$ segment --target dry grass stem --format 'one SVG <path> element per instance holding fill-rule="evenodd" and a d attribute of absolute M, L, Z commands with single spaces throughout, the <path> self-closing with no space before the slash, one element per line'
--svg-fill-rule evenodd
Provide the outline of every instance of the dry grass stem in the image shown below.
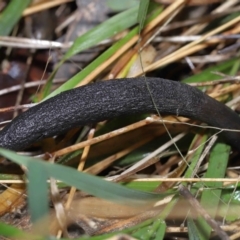
<path fill-rule="evenodd" d="M 121 134 L 128 132 L 146 125 L 153 123 L 155 121 L 151 118 L 148 118 L 146 119 L 133 124 L 129 125 L 126 127 L 121 128 L 95 138 L 81 142 L 66 148 L 60 150 L 53 153 L 56 157 L 78 150 L 88 145 L 92 145 L 93 144 L 98 143 L 107 139 L 109 139 L 118 135 Z"/>

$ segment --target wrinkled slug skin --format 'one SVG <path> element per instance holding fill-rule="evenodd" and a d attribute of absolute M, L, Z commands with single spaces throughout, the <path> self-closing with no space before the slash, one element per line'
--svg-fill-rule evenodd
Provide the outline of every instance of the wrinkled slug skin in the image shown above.
<path fill-rule="evenodd" d="M 182 116 L 198 120 L 219 128 L 236 129 L 240 130 L 240 120 L 239 116 L 223 104 L 216 101 L 195 88 L 182 83 L 172 81 L 158 78 L 134 78 L 132 79 L 123 79 L 103 81 L 88 85 L 64 92 L 56 96 L 41 103 L 18 116 L 0 132 L 0 146 L 6 148 L 13 150 L 21 150 L 33 143 L 43 138 L 60 134 L 74 127 L 96 122 L 124 115 L 131 115 L 139 113 L 155 113 L 156 110 L 149 92 L 146 85 L 146 79 L 151 93 L 160 113 Z M 228 142 L 234 147 L 240 150 L 239 142 L 240 138 L 240 133 L 225 131 L 223 134 Z"/>

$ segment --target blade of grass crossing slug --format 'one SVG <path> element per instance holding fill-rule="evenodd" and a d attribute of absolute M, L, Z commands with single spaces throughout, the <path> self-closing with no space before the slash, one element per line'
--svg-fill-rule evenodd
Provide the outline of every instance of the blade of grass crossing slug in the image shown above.
<path fill-rule="evenodd" d="M 159 194 L 146 192 L 130 189 L 121 185 L 104 180 L 98 177 L 94 176 L 75 170 L 75 169 L 57 164 L 53 164 L 39 160 L 39 159 L 23 156 L 21 156 L 11 151 L 3 149 L 0 149 L 0 155 L 4 156 L 9 159 L 16 163 L 20 164 L 28 168 L 32 161 L 36 169 L 40 169 L 47 172 L 49 177 L 52 177 L 65 183 L 75 187 L 83 191 L 93 195 L 107 200 L 129 205 L 134 204 L 134 205 L 139 204 L 139 206 L 148 204 L 152 204 L 153 201 L 156 201 L 170 195 L 170 193 L 163 194 Z"/>
<path fill-rule="evenodd" d="M 83 81 L 86 77 L 94 71 L 102 64 L 108 59 L 123 46 L 128 42 L 136 35 L 137 35 L 139 31 L 139 27 L 135 27 L 134 29 L 129 32 L 126 36 L 114 44 L 98 57 L 86 67 L 85 68 L 70 79 L 53 92 L 47 96 L 46 97 L 47 93 L 44 93 L 44 96 L 46 96 L 44 100 L 48 99 L 62 92 L 73 88 Z M 161 13 L 163 8 L 162 7 L 158 7 L 158 9 L 155 9 L 146 20 L 146 24 L 153 20 L 153 19 Z"/>
<path fill-rule="evenodd" d="M 31 160 L 28 164 L 28 181 L 29 179 L 28 188 L 28 201 L 30 212 L 32 222 L 35 223 L 45 218 L 46 221 L 46 217 L 48 214 L 48 185 L 47 181 L 49 177 L 47 172 L 44 166 L 40 164 L 36 164 L 32 161 Z M 48 226 L 47 224 L 46 227 Z"/>
<path fill-rule="evenodd" d="M 138 14 L 139 30 L 141 32 L 143 28 L 147 13 L 149 4 L 149 0 L 143 0 L 145 1 L 140 1 L 139 5 Z"/>
<path fill-rule="evenodd" d="M 7 6 L 0 15 L 0 34 L 1 36 L 5 36 L 9 35 L 15 25 L 19 20 L 21 17 L 22 13 L 25 9 L 31 2 L 31 0 L 17 1 L 11 0 Z"/>
<path fill-rule="evenodd" d="M 217 143 L 212 150 L 210 155 L 209 164 L 206 174 L 203 176 L 206 178 L 223 178 L 225 175 L 226 170 L 230 151 L 230 147 L 228 145 L 221 143 Z M 207 187 L 211 189 L 209 190 L 204 190 L 202 194 L 200 203 L 204 207 L 211 210 L 211 212 L 209 212 L 210 216 L 214 218 L 216 213 L 221 196 L 223 183 L 221 182 L 204 182 L 204 187 Z M 204 239 L 209 239 L 210 233 L 211 233 L 211 229 L 210 227 L 203 218 L 199 218 L 198 221 L 199 227 L 200 225 L 199 229 L 201 229 L 201 234 Z"/>

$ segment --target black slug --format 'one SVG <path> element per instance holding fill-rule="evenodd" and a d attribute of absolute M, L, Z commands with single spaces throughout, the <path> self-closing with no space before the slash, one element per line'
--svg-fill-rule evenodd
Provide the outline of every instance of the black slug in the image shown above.
<path fill-rule="evenodd" d="M 240 120 L 239 116 L 223 104 L 211 98 L 199 90 L 186 84 L 159 78 L 133 78 L 131 79 L 123 79 L 104 81 L 98 82 L 67 91 L 45 101 L 21 114 L 16 118 L 0 132 L 0 146 L 6 148 L 13 150 L 21 150 L 33 143 L 46 137 L 57 135 L 77 126 L 93 123 L 112 118 L 124 115 L 131 115 L 139 113 L 155 113 L 156 110 L 146 84 L 146 79 L 153 98 L 160 113 L 183 116 L 201 121 L 215 127 L 240 130 Z M 240 132 L 223 131 L 223 134 L 228 143 L 240 150 Z"/>

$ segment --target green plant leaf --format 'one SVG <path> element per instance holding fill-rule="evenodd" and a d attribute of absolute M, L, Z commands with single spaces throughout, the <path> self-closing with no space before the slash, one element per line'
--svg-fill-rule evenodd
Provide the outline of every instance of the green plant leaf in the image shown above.
<path fill-rule="evenodd" d="M 32 222 L 35 223 L 48 215 L 49 204 L 48 203 L 48 185 L 47 181 L 49 177 L 44 166 L 40 164 L 35 164 L 35 162 L 33 161 L 29 161 L 28 166 L 28 176 L 29 180 L 28 187 L 28 203 Z M 45 221 L 46 223 L 46 218 Z"/>
<path fill-rule="evenodd" d="M 16 0 L 11 0 L 11 1 L 0 15 L 0 34 L 1 36 L 5 36 L 9 35 L 16 23 L 18 22 L 21 17 L 22 13 L 25 9 L 31 2 L 31 0 L 26 0 L 22 1 Z"/>
<path fill-rule="evenodd" d="M 129 9 L 116 15 L 113 17 L 105 21 L 96 27 L 92 29 L 83 35 L 77 38 L 74 42 L 74 43 L 66 53 L 63 58 L 63 62 L 64 61 L 68 59 L 76 54 L 93 46 L 99 43 L 103 40 L 109 38 L 126 29 L 136 24 L 137 20 L 137 14 L 139 5 L 134 7 Z"/>
<path fill-rule="evenodd" d="M 121 11 L 129 8 L 132 7 L 137 6 L 135 5 L 139 4 L 139 0 L 124 0 L 118 1 L 120 0 L 106 0 L 106 2 L 109 7 L 110 8 L 115 11 Z"/>
<path fill-rule="evenodd" d="M 157 240 L 161 240 L 164 239 L 165 234 L 167 226 L 166 227 L 166 222 L 161 219 L 158 219 L 155 224 L 157 224 L 157 230 L 156 228 L 155 238 L 153 239 Z"/>
<path fill-rule="evenodd" d="M 220 78 L 218 74 L 212 73 L 217 71 L 220 72 L 227 74 L 230 72 L 237 59 L 235 58 L 222 63 L 215 66 L 210 67 L 202 71 L 201 72 L 201 73 L 194 75 L 185 79 L 183 82 L 187 83 L 202 82 L 219 79 Z"/>
<path fill-rule="evenodd" d="M 192 219 L 188 219 L 187 222 L 188 231 L 188 235 L 190 240 L 204 240 L 201 236 L 196 225 Z"/>
<path fill-rule="evenodd" d="M 143 28 L 147 13 L 148 12 L 149 0 L 143 0 L 145 1 L 140 1 L 140 3 L 138 13 L 139 31 L 140 29 L 140 32 Z"/>
<path fill-rule="evenodd" d="M 53 164 L 46 162 L 33 158 L 19 155 L 11 151 L 3 149 L 0 149 L 0 154 L 16 163 L 20 164 L 28 168 L 30 163 L 34 164 L 36 168 L 44 169 L 48 173 L 48 177 L 52 177 L 56 179 L 60 180 L 83 191 L 98 197 L 112 201 L 115 201 L 121 204 L 146 204 L 150 201 L 154 201 L 162 198 L 169 195 L 170 193 L 163 194 L 159 194 L 146 192 L 130 189 L 121 185 L 104 180 L 98 177 L 94 176 L 81 172 L 69 167 L 63 166 L 57 164 Z M 39 185 L 35 185 L 36 190 Z M 32 179 L 29 179 L 30 182 Z"/>
<path fill-rule="evenodd" d="M 206 178 L 223 178 L 225 175 L 226 170 L 230 151 L 230 147 L 228 145 L 221 143 L 217 143 L 212 150 L 210 155 L 209 164 L 206 174 L 203 176 Z M 214 218 L 217 211 L 219 202 L 221 197 L 222 189 L 221 190 L 223 183 L 221 182 L 204 182 L 204 186 L 202 187 L 207 187 L 211 189 L 209 190 L 205 190 L 202 194 L 200 203 L 204 208 L 211 209 L 210 213 L 209 211 L 210 216 Z M 202 238 L 208 239 L 210 237 L 211 229 L 211 228 L 207 223 L 201 216 L 198 220 L 198 224 L 201 231 Z"/>
<path fill-rule="evenodd" d="M 193 172 L 198 162 L 199 158 L 201 155 L 205 145 L 204 144 L 207 140 L 207 135 L 203 135 L 205 136 L 202 136 L 201 142 L 199 146 L 192 156 L 191 159 L 191 163 L 187 170 L 186 169 L 186 173 L 184 175 L 185 178 L 189 178 L 192 177 Z M 194 145 L 196 140 L 198 139 L 199 135 L 196 135 L 192 142 L 192 145 Z M 182 184 L 186 186 L 186 184 L 184 183 Z M 191 145 L 189 149 L 193 148 L 191 147 Z"/>
<path fill-rule="evenodd" d="M 0 222 L 0 236 L 5 237 L 17 239 L 21 240 L 28 239 L 34 240 L 36 239 L 41 240 L 41 238 L 32 234 L 23 232 L 23 231 L 18 229 L 18 228 L 8 225 L 4 223 Z"/>

